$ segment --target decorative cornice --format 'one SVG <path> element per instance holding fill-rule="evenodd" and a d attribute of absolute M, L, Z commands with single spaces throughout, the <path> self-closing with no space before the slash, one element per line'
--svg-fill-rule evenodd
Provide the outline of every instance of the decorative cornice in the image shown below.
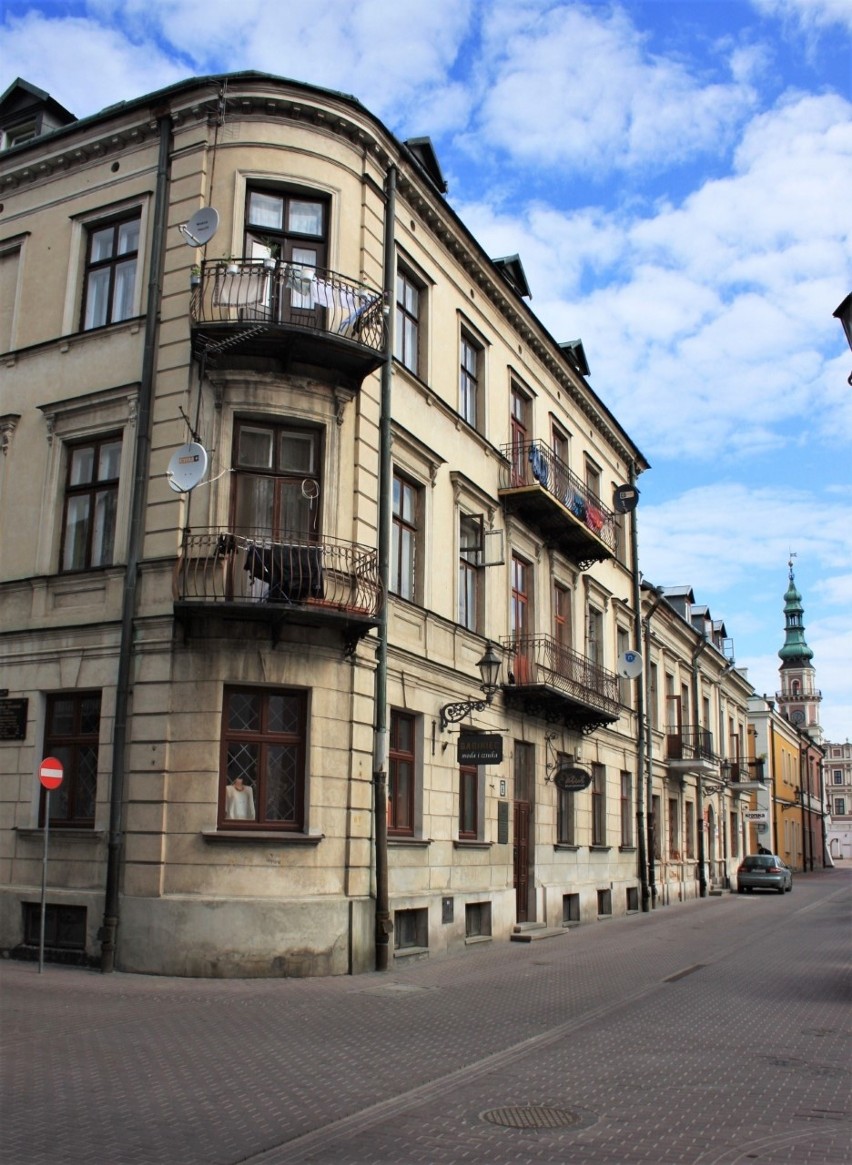
<path fill-rule="evenodd" d="M 0 451 L 5 455 L 10 447 L 11 443 L 12 437 L 20 420 L 20 414 L 15 414 L 11 413 L 0 416 Z"/>

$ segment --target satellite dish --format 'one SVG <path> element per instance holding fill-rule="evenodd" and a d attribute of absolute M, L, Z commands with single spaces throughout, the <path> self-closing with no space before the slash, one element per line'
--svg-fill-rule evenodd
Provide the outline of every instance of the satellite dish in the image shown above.
<path fill-rule="evenodd" d="M 618 674 L 623 677 L 631 679 L 636 679 L 642 674 L 643 662 L 641 655 L 637 652 L 629 650 L 624 652 L 619 656 L 618 665 Z"/>
<path fill-rule="evenodd" d="M 632 512 L 637 507 L 639 496 L 639 490 L 633 485 L 626 484 L 616 488 L 614 492 L 614 508 L 618 513 L 625 514 Z"/>
<path fill-rule="evenodd" d="M 208 455 L 202 445 L 196 442 L 191 442 L 178 449 L 171 457 L 167 471 L 167 477 L 170 487 L 174 492 L 181 493 L 189 492 L 199 484 L 207 471 L 208 461 Z"/>
<path fill-rule="evenodd" d="M 219 224 L 219 213 L 211 207 L 202 207 L 192 215 L 187 223 L 180 225 L 179 229 L 188 245 L 195 247 L 204 246 L 215 234 Z"/>

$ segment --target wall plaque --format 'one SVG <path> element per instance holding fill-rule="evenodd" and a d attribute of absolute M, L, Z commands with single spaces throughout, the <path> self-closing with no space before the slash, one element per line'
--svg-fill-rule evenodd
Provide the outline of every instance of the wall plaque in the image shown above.
<path fill-rule="evenodd" d="M 28 704 L 28 698 L 10 698 L 0 698 L 0 740 L 8 741 L 17 740 L 23 741 L 26 737 L 26 731 Z"/>

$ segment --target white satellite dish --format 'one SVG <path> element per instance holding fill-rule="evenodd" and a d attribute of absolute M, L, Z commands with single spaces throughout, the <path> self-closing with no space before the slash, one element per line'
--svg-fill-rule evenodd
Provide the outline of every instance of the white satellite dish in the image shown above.
<path fill-rule="evenodd" d="M 171 457 L 167 471 L 167 479 L 172 490 L 179 493 L 189 492 L 199 484 L 207 471 L 208 461 L 208 455 L 202 445 L 196 442 L 191 442 L 178 449 Z"/>
<path fill-rule="evenodd" d="M 629 650 L 624 652 L 619 656 L 618 665 L 618 674 L 623 677 L 631 679 L 636 679 L 642 674 L 643 662 L 641 655 L 637 652 Z"/>
<path fill-rule="evenodd" d="M 188 245 L 195 247 L 204 246 L 215 234 L 219 224 L 219 214 L 213 207 L 202 207 L 192 215 L 187 223 L 180 225 L 179 229 Z"/>

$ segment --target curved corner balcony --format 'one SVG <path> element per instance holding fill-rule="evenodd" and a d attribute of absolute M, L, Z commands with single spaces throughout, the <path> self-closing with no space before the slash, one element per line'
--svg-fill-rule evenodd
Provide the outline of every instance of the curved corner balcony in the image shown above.
<path fill-rule="evenodd" d="M 538 530 L 546 541 L 584 569 L 593 563 L 614 557 L 616 550 L 616 516 L 541 440 L 504 445 L 501 450 L 504 459 L 498 493 L 505 509 L 516 514 L 528 525 Z"/>
<path fill-rule="evenodd" d="M 618 720 L 621 712 L 618 676 L 571 649 L 564 647 L 549 635 L 506 637 L 501 641 L 509 658 L 509 682 L 502 687 L 507 705 L 550 722 L 559 723 L 570 729 L 587 734 Z"/>
<path fill-rule="evenodd" d="M 292 264 L 279 260 L 236 259 L 226 262 L 211 259 L 202 263 L 192 291 L 191 318 L 194 348 L 197 354 L 217 365 L 246 356 L 277 360 L 290 372 L 323 370 L 337 377 L 343 376 L 357 386 L 383 363 L 386 334 L 383 292 L 329 270 Z"/>
<path fill-rule="evenodd" d="M 383 594 L 379 578 L 377 552 L 369 547 L 326 537 L 316 541 L 300 536 L 271 539 L 268 531 L 237 531 L 226 528 L 191 529 L 185 532 L 173 576 L 174 612 L 188 634 L 213 617 L 231 620 L 259 622 L 268 626 L 274 642 L 278 641 L 285 624 L 340 630 L 350 654 L 359 639 L 378 626 Z"/>

